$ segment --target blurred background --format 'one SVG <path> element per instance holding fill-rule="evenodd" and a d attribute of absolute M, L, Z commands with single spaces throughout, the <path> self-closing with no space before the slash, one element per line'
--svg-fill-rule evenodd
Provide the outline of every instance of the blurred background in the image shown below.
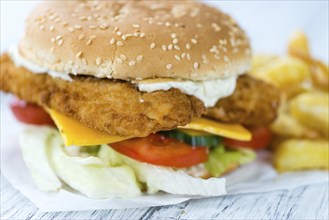
<path fill-rule="evenodd" d="M 238 0 L 232 1 L 206 1 L 205 2 L 219 8 L 233 16 L 238 22 L 247 32 L 251 39 L 254 52 L 259 53 L 276 53 L 281 54 L 285 52 L 289 35 L 292 31 L 297 29 L 305 31 L 310 40 L 310 47 L 314 56 L 328 63 L 329 59 L 329 48 L 328 44 L 329 38 L 328 32 L 329 26 L 328 17 L 329 5 L 327 0 L 321 1 L 242 1 Z M 1 0 L 1 52 L 5 51 L 10 46 L 17 43 L 23 33 L 24 20 L 28 13 L 34 5 L 40 1 L 17 1 Z"/>

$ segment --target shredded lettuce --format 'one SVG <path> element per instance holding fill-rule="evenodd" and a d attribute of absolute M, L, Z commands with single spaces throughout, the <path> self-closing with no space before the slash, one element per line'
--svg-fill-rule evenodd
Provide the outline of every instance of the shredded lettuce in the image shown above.
<path fill-rule="evenodd" d="M 255 152 L 251 150 L 245 149 L 240 149 L 232 151 L 228 150 L 225 150 L 224 146 L 220 145 L 212 150 L 210 152 L 208 161 L 204 164 L 209 173 L 213 176 L 218 177 L 236 167 L 250 162 L 254 160 L 255 160 L 256 156 Z"/>
<path fill-rule="evenodd" d="M 129 165 L 134 170 L 138 180 L 146 185 L 148 193 L 154 193 L 160 190 L 168 193 L 184 195 L 205 196 L 217 196 L 222 195 L 226 193 L 225 186 L 225 179 L 221 178 L 214 178 L 206 179 L 196 178 L 188 175 L 180 170 L 176 171 L 170 168 L 159 166 L 149 164 L 136 161 L 120 154 L 116 152 L 111 148 L 107 146 L 102 146 L 101 150 L 103 154 L 112 155 L 108 158 L 113 158 L 113 155 L 116 155 L 121 158 L 124 163 Z M 104 159 L 106 157 L 101 157 Z"/>
<path fill-rule="evenodd" d="M 25 138 L 32 140 L 24 146 L 26 150 L 22 153 L 26 155 L 29 151 L 33 150 L 36 155 L 40 154 L 39 149 L 34 143 L 38 142 L 48 150 L 48 157 L 45 157 L 45 154 L 40 157 L 34 159 L 34 173 L 39 177 L 36 179 L 45 179 L 48 177 L 43 175 L 46 171 L 39 173 L 43 168 L 37 165 L 39 160 L 45 161 L 49 160 L 51 165 L 57 176 L 72 188 L 92 198 L 107 198 L 115 196 L 118 197 L 132 197 L 140 195 L 141 191 L 133 171 L 129 166 L 124 165 L 112 167 L 105 163 L 100 159 L 94 156 L 86 156 L 87 152 L 82 152 L 84 157 L 78 156 L 71 156 L 66 150 L 59 134 L 56 130 L 52 129 L 52 132 L 45 128 L 39 127 L 40 128 L 35 128 L 27 134 L 25 132 Z M 28 166 L 31 166 L 31 161 L 27 161 Z M 40 136 L 45 137 L 40 141 Z M 46 180 L 50 183 L 50 178 Z"/>
<path fill-rule="evenodd" d="M 23 132 L 20 138 L 20 144 L 24 161 L 28 168 L 34 181 L 39 188 L 44 191 L 57 191 L 61 188 L 62 184 L 60 180 L 57 177 L 54 171 L 49 162 L 49 149 L 48 147 L 52 138 L 56 135 L 56 131 L 48 127 L 35 127 L 31 126 Z"/>

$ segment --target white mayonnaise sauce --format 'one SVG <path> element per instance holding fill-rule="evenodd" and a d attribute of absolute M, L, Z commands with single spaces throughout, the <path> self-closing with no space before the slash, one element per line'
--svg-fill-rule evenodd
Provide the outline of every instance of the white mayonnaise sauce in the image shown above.
<path fill-rule="evenodd" d="M 72 78 L 67 74 L 51 70 L 45 67 L 42 67 L 28 60 L 22 56 L 21 55 L 19 51 L 19 49 L 17 45 L 13 46 L 8 50 L 8 53 L 11 59 L 15 64 L 18 67 L 23 67 L 27 69 L 31 72 L 37 74 L 48 74 L 54 78 L 60 78 L 67 81 L 72 81 Z"/>
<path fill-rule="evenodd" d="M 230 78 L 212 80 L 202 81 L 181 81 L 165 82 L 145 83 L 141 83 L 135 82 L 140 91 L 151 92 L 161 90 L 168 90 L 172 88 L 176 88 L 180 90 L 185 94 L 192 95 L 198 98 L 204 102 L 205 107 L 213 107 L 219 99 L 232 95 L 234 91 L 236 85 L 236 81 L 237 77 L 228 77 Z"/>

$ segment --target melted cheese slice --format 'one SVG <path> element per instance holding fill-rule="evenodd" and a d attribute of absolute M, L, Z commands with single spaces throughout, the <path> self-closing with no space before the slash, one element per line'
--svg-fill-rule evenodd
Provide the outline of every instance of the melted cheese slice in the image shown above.
<path fill-rule="evenodd" d="M 252 136 L 251 132 L 242 126 L 238 124 L 227 124 L 214 121 L 209 119 L 203 118 L 193 118 L 191 123 L 185 126 L 181 126 L 180 128 L 207 132 L 216 135 L 241 141 L 247 141 L 251 140 Z"/>
<path fill-rule="evenodd" d="M 89 146 L 117 142 L 132 138 L 133 137 L 128 137 L 112 136 L 87 127 L 76 120 L 66 116 L 54 110 L 50 109 L 46 109 L 54 121 L 58 128 L 66 146 Z M 179 128 L 187 129 L 195 131 L 200 131 L 209 133 L 237 140 L 246 141 L 251 140 L 251 133 L 246 129 L 240 125 L 236 124 L 227 124 L 216 122 L 212 120 L 204 118 L 193 118 L 191 123 L 185 126 Z"/>
<path fill-rule="evenodd" d="M 89 146 L 102 144 L 111 143 L 122 141 L 132 137 L 128 137 L 112 136 L 98 131 L 85 126 L 78 121 L 62 114 L 51 109 L 46 109 L 49 114 L 54 121 L 59 130 L 64 142 L 65 146 Z"/>

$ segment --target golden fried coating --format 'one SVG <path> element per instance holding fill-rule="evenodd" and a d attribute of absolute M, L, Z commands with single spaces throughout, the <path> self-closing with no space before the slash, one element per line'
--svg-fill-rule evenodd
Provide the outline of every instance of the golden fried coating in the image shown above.
<path fill-rule="evenodd" d="M 67 81 L 57 78 L 53 78 L 46 74 L 34 74 L 23 68 L 17 68 L 7 54 L 1 55 L 1 74 L 0 89 L 6 92 L 12 93 L 24 100 L 54 109 L 68 116 L 76 119 L 88 127 L 113 135 L 128 136 L 144 136 L 162 130 L 168 130 L 185 125 L 190 122 L 193 116 L 199 116 L 206 111 L 202 102 L 196 98 L 184 94 L 175 88 L 168 91 L 160 91 L 149 93 L 140 92 L 131 84 L 127 82 L 81 76 L 73 78 L 72 82 Z"/>
<path fill-rule="evenodd" d="M 215 107 L 209 108 L 207 112 L 207 117 L 219 120 L 219 121 L 231 123 L 237 123 L 252 127 L 259 126 L 264 126 L 268 125 L 276 118 L 279 105 L 280 101 L 280 94 L 279 90 L 275 87 L 269 84 L 254 78 L 248 75 L 243 75 L 238 78 L 236 88 L 233 94 L 229 97 L 222 99 L 217 102 Z"/>

